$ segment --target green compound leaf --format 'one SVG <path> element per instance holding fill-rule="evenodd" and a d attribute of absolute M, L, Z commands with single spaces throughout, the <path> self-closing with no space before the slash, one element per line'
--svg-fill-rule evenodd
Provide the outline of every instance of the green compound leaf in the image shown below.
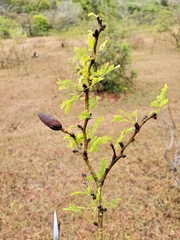
<path fill-rule="evenodd" d="M 158 98 L 149 105 L 157 108 L 159 108 L 155 111 L 157 114 L 158 114 L 160 113 L 162 109 L 168 102 L 168 98 L 166 98 L 166 97 L 168 86 L 169 85 L 165 84 L 159 96 L 156 97 Z M 152 112 L 154 112 L 153 110 L 150 114 L 152 114 Z"/>
<path fill-rule="evenodd" d="M 73 193 L 72 191 L 71 196 L 76 195 L 85 194 L 85 192 L 81 191 L 76 191 L 74 192 Z"/>
<path fill-rule="evenodd" d="M 102 137 L 100 137 L 94 136 L 91 140 L 91 146 L 89 150 L 89 152 L 97 152 L 100 146 L 107 143 L 107 142 L 111 142 L 112 140 L 112 138 L 106 135 Z"/>
<path fill-rule="evenodd" d="M 71 205 L 67 208 L 63 208 L 63 210 L 72 211 L 73 212 L 82 213 L 82 212 L 79 207 L 73 204 L 69 204 Z"/>
<path fill-rule="evenodd" d="M 98 96 L 97 96 L 94 98 L 90 97 L 89 100 L 89 107 L 93 109 L 97 106 L 98 103 L 101 98 Z"/>
<path fill-rule="evenodd" d="M 94 124 L 92 131 L 92 133 L 91 137 L 95 135 L 93 134 L 95 134 L 97 130 L 99 125 L 104 118 L 103 116 L 102 116 L 98 118 Z"/>
<path fill-rule="evenodd" d="M 87 195 L 90 196 L 91 196 L 92 191 L 92 187 L 89 185 L 86 190 Z"/>
<path fill-rule="evenodd" d="M 88 31 L 88 42 L 89 52 L 92 53 L 93 53 L 94 49 L 95 39 L 92 34 L 92 31 Z"/>
<path fill-rule="evenodd" d="M 102 177 L 105 172 L 108 162 L 108 161 L 105 157 L 102 161 L 101 166 L 101 168 L 97 176 L 98 176 L 99 179 Z"/>
<path fill-rule="evenodd" d="M 88 54 L 87 48 L 85 47 L 81 48 L 75 47 L 75 52 L 76 54 L 73 60 L 73 62 L 75 62 L 80 59 L 82 61 L 80 62 L 83 66 L 84 64 L 85 63 L 91 59 L 91 58 Z"/>
<path fill-rule="evenodd" d="M 85 178 L 87 179 L 85 180 L 89 181 L 93 181 L 94 180 L 92 176 L 91 175 Z"/>
<path fill-rule="evenodd" d="M 118 207 L 117 206 L 117 205 L 121 199 L 119 198 L 117 198 L 111 202 L 109 207 L 114 208 Z"/>
<path fill-rule="evenodd" d="M 120 110 L 118 111 L 122 114 L 120 115 L 115 115 L 112 121 L 113 122 L 117 121 L 120 122 L 129 122 L 133 124 L 137 122 L 137 110 L 134 111 L 130 114 L 122 110 Z"/>
<path fill-rule="evenodd" d="M 120 136 L 117 140 L 116 143 L 116 147 L 120 146 L 119 145 L 119 142 L 122 142 L 122 139 L 129 133 L 134 130 L 134 127 L 130 127 L 132 128 L 126 128 L 121 132 Z"/>
<path fill-rule="evenodd" d="M 78 95 L 75 93 L 74 93 L 71 99 L 67 99 L 63 101 L 61 105 L 61 109 L 65 107 L 65 114 L 69 114 L 68 113 L 72 105 L 79 97 L 79 95 Z"/>
<path fill-rule="evenodd" d="M 88 110 L 84 110 L 86 111 L 83 111 L 79 118 L 81 120 L 87 119 L 90 118 L 91 114 Z"/>
<path fill-rule="evenodd" d="M 58 89 L 59 91 L 65 89 L 66 89 L 73 86 L 74 85 L 72 81 L 70 79 L 66 79 L 64 80 L 58 79 L 57 84 L 60 85 Z"/>
<path fill-rule="evenodd" d="M 92 83 L 91 87 L 92 86 L 97 83 L 103 80 L 105 75 L 109 73 L 115 69 L 119 67 L 119 65 L 115 67 L 114 65 L 110 65 L 109 67 L 109 63 L 105 63 L 102 67 L 95 72 L 92 73 L 91 78 Z"/>

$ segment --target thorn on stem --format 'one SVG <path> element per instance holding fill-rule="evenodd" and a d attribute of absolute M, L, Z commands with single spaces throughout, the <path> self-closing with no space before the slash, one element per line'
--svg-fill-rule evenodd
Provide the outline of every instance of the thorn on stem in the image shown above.
<path fill-rule="evenodd" d="M 102 18 L 99 17 L 101 16 L 97 16 L 97 18 L 98 24 L 102 24 Z"/>

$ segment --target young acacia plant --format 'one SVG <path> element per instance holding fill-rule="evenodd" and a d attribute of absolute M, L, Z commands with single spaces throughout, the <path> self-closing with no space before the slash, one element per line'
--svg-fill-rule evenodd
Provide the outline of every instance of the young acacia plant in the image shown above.
<path fill-rule="evenodd" d="M 120 134 L 120 136 L 116 139 L 107 135 L 99 136 L 96 133 L 100 123 L 103 121 L 104 117 L 102 116 L 97 119 L 91 129 L 89 126 L 89 121 L 91 120 L 93 114 L 93 109 L 98 105 L 100 98 L 94 94 L 90 94 L 95 84 L 98 83 L 104 79 L 105 75 L 119 67 L 107 63 L 95 70 L 94 65 L 98 52 L 104 49 L 106 45 L 106 41 L 98 47 L 98 41 L 101 33 L 105 30 L 106 26 L 100 17 L 91 13 L 90 16 L 94 16 L 97 20 L 98 26 L 94 32 L 88 31 L 88 42 L 87 47 L 79 48 L 75 48 L 76 54 L 73 61 L 76 62 L 76 69 L 78 72 L 78 79 L 75 83 L 69 79 L 62 80 L 58 79 L 59 90 L 68 89 L 73 90 L 70 94 L 70 98 L 64 100 L 61 105 L 61 109 L 63 107 L 67 115 L 71 107 L 78 99 L 84 102 L 84 109 L 79 115 L 79 119 L 83 124 L 73 125 L 67 129 L 63 128 L 63 124 L 53 117 L 47 114 L 39 113 L 40 120 L 46 125 L 53 130 L 62 132 L 66 135 L 65 137 L 69 142 L 69 146 L 72 150 L 74 154 L 78 154 L 83 160 L 89 171 L 90 176 L 82 175 L 87 181 L 87 189 L 84 191 L 76 191 L 72 193 L 74 195 L 85 194 L 91 197 L 90 203 L 87 207 L 71 204 L 66 210 L 77 212 L 81 214 L 93 224 L 97 227 L 97 240 L 103 240 L 103 216 L 109 207 L 115 207 L 120 199 L 119 198 L 114 200 L 110 203 L 108 203 L 103 195 L 102 190 L 109 172 L 119 159 L 126 157 L 125 152 L 126 148 L 132 143 L 144 124 L 148 122 L 151 119 L 157 119 L 157 117 L 164 105 L 166 105 L 168 101 L 166 97 L 167 85 L 164 86 L 161 93 L 154 102 L 150 104 L 157 109 L 146 115 L 139 123 L 137 119 L 137 110 L 130 114 L 122 110 L 119 110 L 119 114 L 115 115 L 112 121 L 127 122 L 131 125 L 129 128 L 125 128 Z M 90 155 L 94 152 L 98 154 L 100 147 L 107 143 L 112 150 L 112 156 L 102 159 L 100 171 L 96 172 L 94 167 L 90 159 Z M 84 210 L 91 210 L 93 218 L 92 220 L 84 214 Z M 130 136 L 126 143 L 124 139 L 125 136 Z M 94 186 L 92 186 L 92 181 L 94 181 Z"/>

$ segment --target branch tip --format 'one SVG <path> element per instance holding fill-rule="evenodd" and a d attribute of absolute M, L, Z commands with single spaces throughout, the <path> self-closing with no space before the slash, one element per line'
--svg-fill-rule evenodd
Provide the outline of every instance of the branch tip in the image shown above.
<path fill-rule="evenodd" d="M 157 113 L 152 113 L 151 118 L 152 118 L 156 120 L 157 118 Z"/>

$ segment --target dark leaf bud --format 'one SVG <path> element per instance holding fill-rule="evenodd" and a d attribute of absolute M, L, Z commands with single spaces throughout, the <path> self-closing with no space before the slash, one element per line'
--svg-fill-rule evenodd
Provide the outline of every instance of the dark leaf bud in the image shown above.
<path fill-rule="evenodd" d="M 97 20 L 99 24 L 102 24 L 102 19 L 98 16 L 97 15 Z"/>
<path fill-rule="evenodd" d="M 87 89 L 87 85 L 85 84 L 83 84 L 84 91 L 85 90 Z"/>
<path fill-rule="evenodd" d="M 39 113 L 38 115 L 41 121 L 47 126 L 53 130 L 57 131 L 62 130 L 62 126 L 60 122 L 56 119 L 50 115 L 42 113 Z"/>
<path fill-rule="evenodd" d="M 93 198 L 94 201 L 96 198 L 96 194 L 92 193 L 91 192 L 91 195 Z"/>
<path fill-rule="evenodd" d="M 139 124 L 137 122 L 134 124 L 135 130 L 135 132 L 139 132 L 140 128 Z"/>
<path fill-rule="evenodd" d="M 121 142 L 119 142 L 120 147 L 123 148 L 124 148 L 124 144 Z"/>

